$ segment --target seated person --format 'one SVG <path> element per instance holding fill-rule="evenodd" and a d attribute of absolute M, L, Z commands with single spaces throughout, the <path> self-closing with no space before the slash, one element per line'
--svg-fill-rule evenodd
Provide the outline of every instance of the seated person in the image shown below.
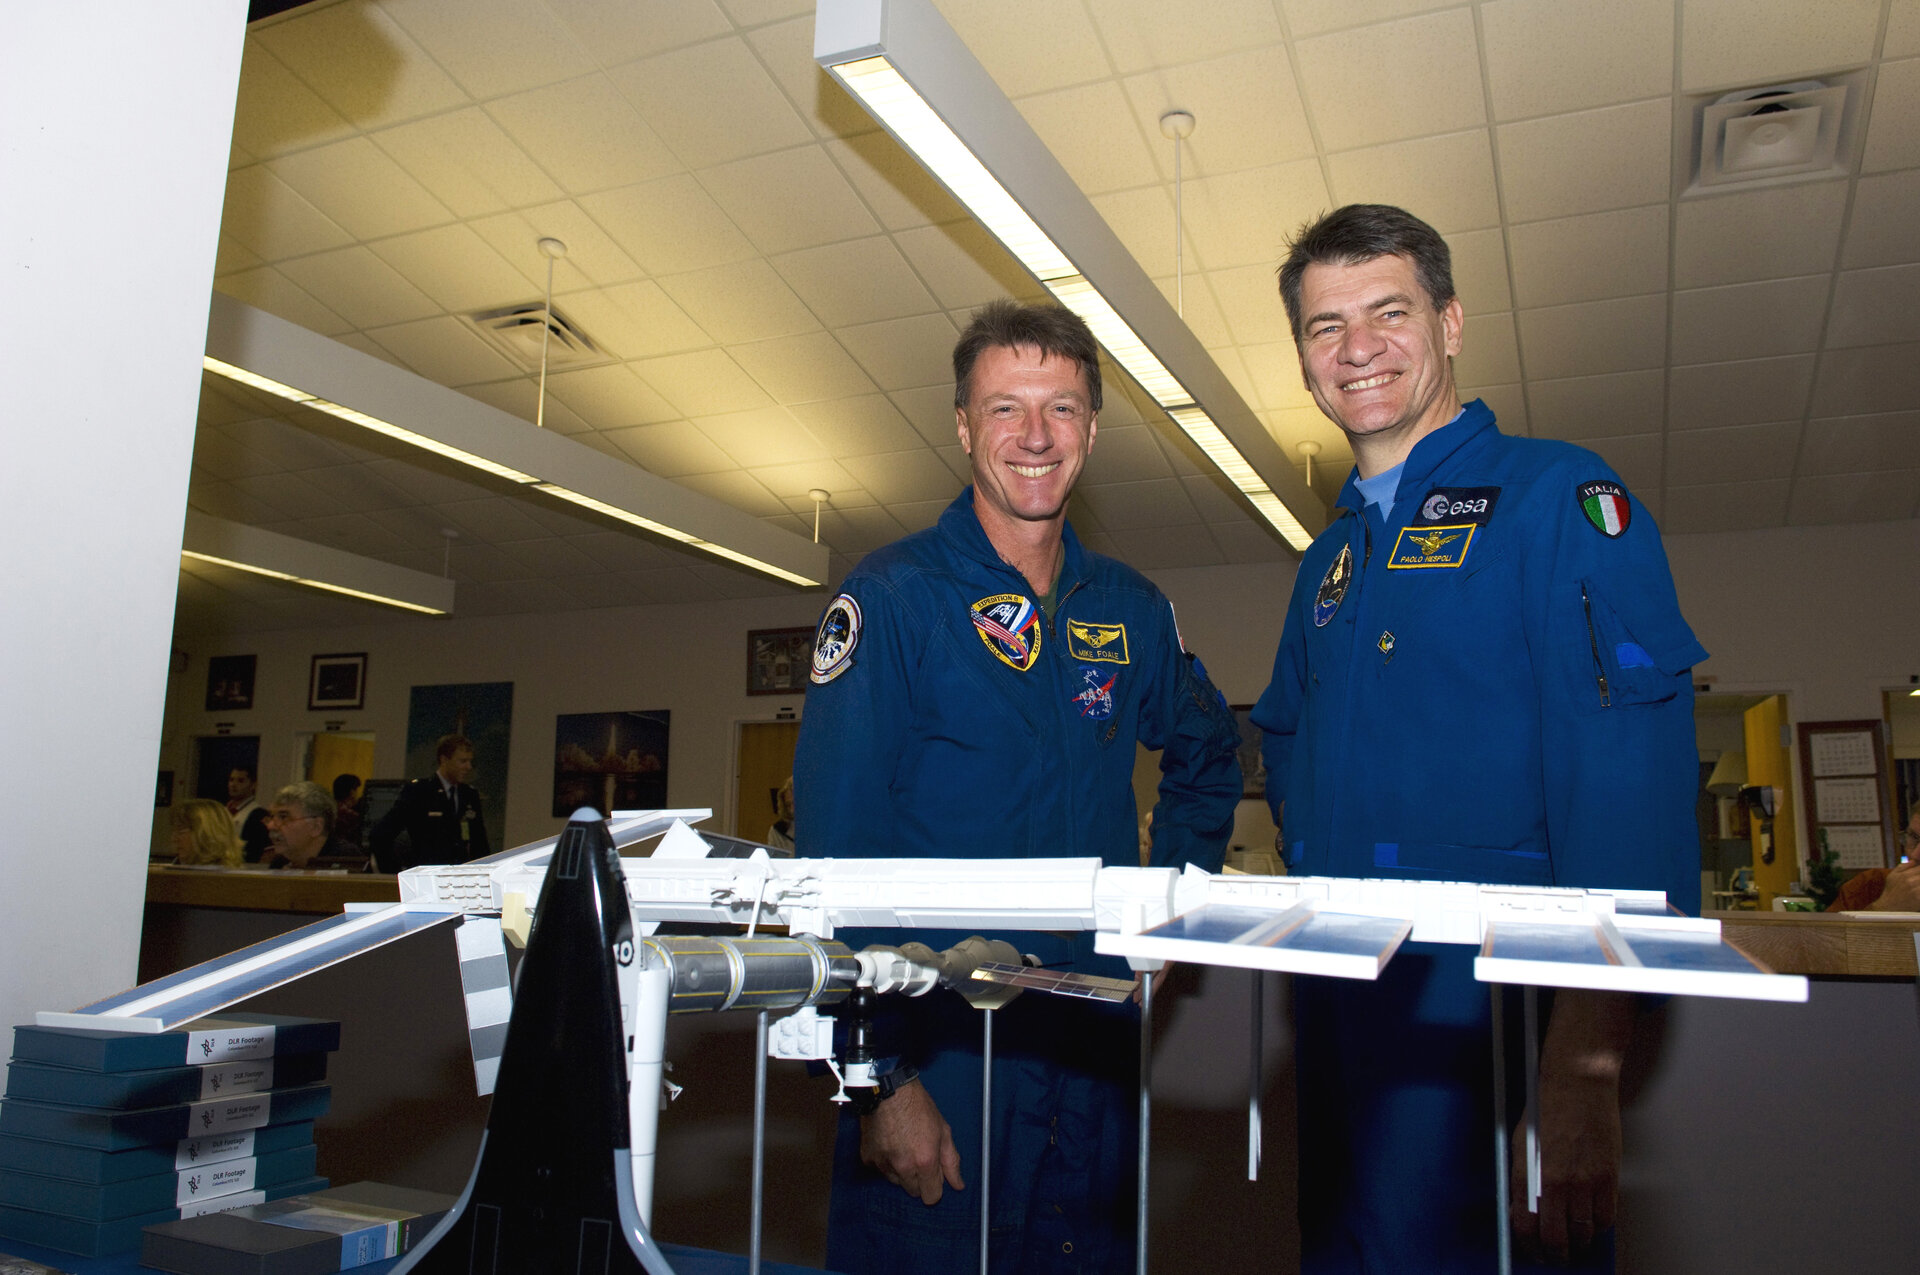
<path fill-rule="evenodd" d="M 334 778 L 332 790 L 336 805 L 334 835 L 337 840 L 358 849 L 364 846 L 363 821 L 358 799 L 362 781 L 360 777 L 351 773 L 344 773 Z"/>
<path fill-rule="evenodd" d="M 261 862 L 274 869 L 363 864 L 366 856 L 333 838 L 334 815 L 337 808 L 330 792 L 315 783 L 305 781 L 288 785 L 276 793 L 266 816 L 272 847 Z"/>
<path fill-rule="evenodd" d="M 1920 863 L 1913 859 L 1920 848 L 1920 808 L 1916 808 L 1902 836 L 1903 862 L 1891 869 L 1869 869 L 1858 873 L 1843 884 L 1835 901 L 1828 907 L 1827 911 L 1883 911 L 1920 912 Z"/>
<path fill-rule="evenodd" d="M 773 796 L 776 818 L 769 828 L 764 841 L 767 846 L 792 852 L 796 846 L 793 839 L 794 807 L 794 781 L 791 774 Z"/>
<path fill-rule="evenodd" d="M 242 864 L 242 848 L 232 817 L 221 802 L 197 798 L 184 801 L 172 808 L 169 814 L 170 839 L 175 864 L 237 867 Z"/>

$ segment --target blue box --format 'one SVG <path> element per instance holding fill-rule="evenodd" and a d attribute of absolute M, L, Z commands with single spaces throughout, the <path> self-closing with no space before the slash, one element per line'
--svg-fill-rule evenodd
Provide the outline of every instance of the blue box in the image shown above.
<path fill-rule="evenodd" d="M 234 1158 L 267 1154 L 312 1142 L 313 1121 L 300 1121 L 199 1137 L 166 1144 L 111 1151 L 0 1134 L 0 1169 L 13 1169 L 97 1185 L 147 1177 Z"/>
<path fill-rule="evenodd" d="M 0 1205 L 0 1236 L 88 1257 L 104 1256 L 135 1249 L 141 1244 L 143 1227 L 199 1214 L 215 1201 L 186 1209 L 172 1208 L 106 1222 L 91 1222 L 40 1211 Z M 304 1178 L 263 1191 L 269 1200 L 326 1189 L 327 1181 L 323 1178 Z M 232 1202 L 228 1207 L 240 1207 L 259 1200 L 256 1193 L 246 1192 L 223 1198 Z"/>
<path fill-rule="evenodd" d="M 16 1060 L 7 1069 L 6 1098 L 120 1110 L 207 1101 L 223 1096 L 259 1092 L 322 1081 L 326 1078 L 328 1053 L 320 1051 L 217 1064 L 108 1072 Z"/>
<path fill-rule="evenodd" d="M 101 1222 L 185 1206 L 199 1200 L 263 1189 L 314 1176 L 317 1150 L 310 1144 L 260 1156 L 228 1160 L 154 1176 L 103 1185 L 91 1185 L 54 1177 L 17 1172 L 0 1172 L 0 1204 L 56 1214 L 85 1221 Z"/>
<path fill-rule="evenodd" d="M 171 1142 L 196 1136 L 320 1117 L 330 1108 L 330 1085 L 317 1084 L 198 1103 L 115 1111 L 14 1099 L 0 1101 L 0 1133 L 114 1151 Z"/>
<path fill-rule="evenodd" d="M 12 1058 L 97 1071 L 120 1071 L 184 1066 L 270 1057 L 280 1054 L 333 1051 L 339 1047 L 339 1021 L 264 1014 L 202 1018 L 170 1032 L 150 1033 L 26 1025 L 15 1026 Z"/>

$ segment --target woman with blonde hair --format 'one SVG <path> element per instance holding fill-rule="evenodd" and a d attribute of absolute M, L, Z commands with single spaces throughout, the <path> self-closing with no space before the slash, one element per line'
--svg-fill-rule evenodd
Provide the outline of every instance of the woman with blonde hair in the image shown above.
<path fill-rule="evenodd" d="M 222 803 L 204 799 L 188 799 L 170 811 L 171 843 L 178 864 L 211 864 L 230 867 L 242 865 L 242 849 L 232 817 Z"/>

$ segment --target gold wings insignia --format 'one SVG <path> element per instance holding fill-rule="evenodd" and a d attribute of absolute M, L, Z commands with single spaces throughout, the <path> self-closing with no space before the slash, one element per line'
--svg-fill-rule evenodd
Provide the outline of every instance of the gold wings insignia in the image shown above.
<path fill-rule="evenodd" d="M 1106 646 L 1122 635 L 1124 629 L 1118 626 L 1110 627 L 1076 626 L 1080 638 L 1088 645 L 1097 648 Z"/>
<path fill-rule="evenodd" d="M 1421 548 L 1424 554 L 1430 556 L 1434 555 L 1445 545 L 1460 537 L 1458 533 L 1443 535 L 1439 530 L 1424 536 L 1409 536 L 1410 540 Z"/>

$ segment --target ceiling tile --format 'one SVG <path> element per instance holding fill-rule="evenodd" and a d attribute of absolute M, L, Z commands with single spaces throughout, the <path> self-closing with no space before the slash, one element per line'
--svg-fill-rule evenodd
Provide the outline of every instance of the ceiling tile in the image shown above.
<path fill-rule="evenodd" d="M 719 471 L 737 468 L 736 463 L 697 427 L 686 421 L 674 421 L 657 424 L 605 431 L 604 436 L 643 468 L 661 477 L 678 478 L 687 474 Z"/>
<path fill-rule="evenodd" d="M 813 61 L 815 24 L 809 3 L 807 16 L 746 32 L 746 40 L 813 132 L 822 139 L 853 136 L 874 131 L 880 127 L 861 105 Z"/>
<path fill-rule="evenodd" d="M 234 145 L 255 156 L 264 157 L 349 136 L 354 126 L 332 109 L 256 39 L 246 39 L 236 99 Z"/>
<path fill-rule="evenodd" d="M 507 135 L 569 194 L 580 195 L 651 180 L 680 171 L 683 165 L 603 74 L 591 74 L 489 102 L 485 110 Z"/>
<path fill-rule="evenodd" d="M 767 155 L 758 156 L 702 171 L 697 179 L 761 252 L 770 254 L 872 235 L 880 228 L 823 149 L 811 145 Z"/>
<path fill-rule="evenodd" d="M 950 371 L 944 383 L 935 383 L 890 392 L 887 397 L 898 409 L 905 420 L 927 445 L 935 447 L 950 447 L 958 451 L 954 392 Z"/>
<path fill-rule="evenodd" d="M 1514 226 L 1510 233 L 1514 282 L 1519 305 L 1529 308 L 1665 291 L 1668 285 L 1668 206 L 1662 204 Z"/>
<path fill-rule="evenodd" d="M 337 337 L 355 326 L 325 306 L 270 266 L 220 276 L 215 282 L 216 289 L 224 294 L 324 335 Z"/>
<path fill-rule="evenodd" d="M 828 451 L 811 432 L 799 424 L 789 412 L 776 406 L 704 416 L 694 422 L 712 441 L 742 466 L 759 467 L 829 460 Z"/>
<path fill-rule="evenodd" d="M 960 485 L 937 455 L 923 446 L 899 453 L 842 458 L 841 463 L 856 482 L 882 504 L 888 506 L 911 502 L 947 502 L 957 495 Z"/>
<path fill-rule="evenodd" d="M 1582 444 L 1595 452 L 1617 473 L 1630 489 L 1656 491 L 1660 488 L 1662 468 L 1662 437 L 1656 433 L 1641 435 L 1590 438 Z"/>
<path fill-rule="evenodd" d="M 304 12 L 298 20 L 253 28 L 249 39 L 267 47 L 308 86 L 357 127 L 366 130 L 467 105 L 467 96 L 382 9 L 372 4 L 346 4 Z"/>
<path fill-rule="evenodd" d="M 1122 560 L 1139 570 L 1159 570 L 1220 565 L 1226 560 L 1205 523 L 1148 530 L 1115 529 L 1108 532 Z"/>
<path fill-rule="evenodd" d="M 265 260 L 273 261 L 352 243 L 353 237 L 262 165 L 235 170 L 228 175 L 221 231 Z"/>
<path fill-rule="evenodd" d="M 795 404 L 789 409 L 826 447 L 829 454 L 846 462 L 850 458 L 877 455 L 896 455 L 925 447 L 925 441 L 887 397 L 878 393 L 849 398 Z M 943 442 L 955 437 L 950 428 Z M 863 486 L 873 487 L 863 480 Z"/>
<path fill-rule="evenodd" d="M 355 246 L 283 262 L 280 268 L 292 281 L 361 329 L 435 315 L 441 308 L 365 247 Z"/>
<path fill-rule="evenodd" d="M 1867 140 L 1861 171 L 1870 173 L 1920 165 L 1920 58 L 1880 64 L 1868 124 Z"/>
<path fill-rule="evenodd" d="M 892 230 L 969 219 L 969 213 L 906 151 L 888 133 L 876 132 L 855 137 L 828 139 L 824 146 L 885 229 Z"/>
<path fill-rule="evenodd" d="M 1813 379 L 1815 356 L 1809 354 L 1778 358 L 1673 367 L 1669 376 L 1669 430 L 1676 431 L 1705 427 L 1759 423 L 1784 417 L 1800 418 L 1806 407 Z"/>
<path fill-rule="evenodd" d="M 566 405 L 594 430 L 608 430 L 623 426 L 656 423 L 688 415 L 684 408 L 663 398 L 664 389 L 642 375 L 651 363 L 610 365 L 550 373 L 547 379 L 548 396 Z"/>
<path fill-rule="evenodd" d="M 1602 437 L 1656 433 L 1661 429 L 1664 409 L 1663 374 L 1658 368 L 1640 371 L 1558 379 L 1535 379 L 1528 384 L 1532 432 L 1536 437 L 1581 441 Z"/>
<path fill-rule="evenodd" d="M 1081 0 L 1033 0 L 1020 4 L 1020 21 L 1008 21 L 1007 11 L 970 0 L 936 0 L 935 6 L 1008 96 L 1044 91 L 1108 74 L 1110 65 L 1103 43 Z M 1036 32 L 1046 32 L 1044 40 L 1034 38 Z"/>
<path fill-rule="evenodd" d="M 216 275 L 232 273 L 240 270 L 255 268 L 265 263 L 256 253 L 223 233 L 219 239 L 216 251 L 215 268 Z"/>
<path fill-rule="evenodd" d="M 660 279 L 660 287 L 706 331 L 723 344 L 734 344 L 819 330 L 819 322 L 767 262 L 758 258 Z"/>
<path fill-rule="evenodd" d="M 1845 215 L 1848 187 L 1844 181 L 1771 188 L 1722 198 L 1683 200 L 1679 205 L 1676 224 L 1675 269 L 1677 286 L 1685 288 L 1819 273 L 1832 270 Z"/>
<path fill-rule="evenodd" d="M 892 242 L 882 235 L 870 238 L 805 250 L 777 258 L 771 263 L 822 323 L 831 328 L 922 313 L 937 309 L 936 301 L 918 281 Z"/>
<path fill-rule="evenodd" d="M 201 428 L 196 430 L 192 459 L 193 470 L 196 476 L 222 481 L 277 472 L 278 466 L 265 457 L 255 454 L 217 429 Z"/>
<path fill-rule="evenodd" d="M 1673 315 L 1673 362 L 1700 363 L 1797 353 L 1817 348 L 1830 284 L 1829 277 L 1823 275 L 1707 289 L 1675 291 Z"/>
<path fill-rule="evenodd" d="M 1252 391 L 1250 395 L 1242 391 L 1250 404 L 1261 408 L 1275 410 L 1306 408 L 1312 405 L 1312 399 L 1304 383 L 1296 348 L 1291 342 L 1277 341 L 1239 347 L 1238 352 Z"/>
<path fill-rule="evenodd" d="M 1920 343 L 1855 349 L 1831 350 L 1822 355 L 1810 411 L 1816 416 L 1833 416 L 1905 411 L 1920 408 Z"/>
<path fill-rule="evenodd" d="M 777 497 L 788 503 L 790 509 L 796 504 L 811 511 L 811 501 L 804 499 L 811 490 L 822 490 L 840 494 L 835 498 L 852 505 L 871 505 L 862 492 L 856 495 L 857 483 L 837 461 L 823 458 L 781 464 L 753 464 L 748 466 L 749 472 Z M 833 509 L 833 514 L 845 516 L 846 505 Z"/>
<path fill-rule="evenodd" d="M 1826 341 L 1828 348 L 1876 345 L 1902 341 L 1920 341 L 1920 313 L 1913 304 L 1914 288 L 1920 284 L 1920 263 L 1843 272 L 1836 282 Z"/>
<path fill-rule="evenodd" d="M 611 531 L 571 537 L 570 542 L 604 568 L 617 571 L 636 571 L 659 568 L 677 562 L 677 556 L 658 544 L 640 537 Z"/>
<path fill-rule="evenodd" d="M 548 8 L 571 30 L 576 40 L 603 65 L 613 65 L 728 33 L 732 24 L 713 0 L 648 0 L 645 5 L 607 4 L 602 0 L 544 0 Z"/>
<path fill-rule="evenodd" d="M 1892 0 L 1881 54 L 1882 58 L 1902 58 L 1920 54 L 1920 0 Z"/>
<path fill-rule="evenodd" d="M 371 330 L 368 335 L 415 373 L 441 385 L 452 386 L 499 379 L 514 375 L 518 370 L 457 319 L 443 316 Z"/>
<path fill-rule="evenodd" d="M 1140 481 L 1171 476 L 1171 471 L 1156 441 L 1153 429 L 1145 424 L 1100 430 L 1088 458 L 1084 475 L 1085 481 L 1109 484 L 1119 482 Z"/>
<path fill-rule="evenodd" d="M 1670 182 L 1672 109 L 1669 98 L 1561 115 L 1499 126 L 1496 132 L 1507 215 L 1512 221 L 1523 222 L 1660 202 L 1668 199 Z"/>
<path fill-rule="evenodd" d="M 565 539 L 543 536 L 537 539 L 505 542 L 502 547 L 506 553 L 522 562 L 530 575 L 543 581 L 599 574 L 601 570 L 597 562 Z"/>
<path fill-rule="evenodd" d="M 1884 414 L 1816 419 L 1808 423 L 1801 467 L 1805 474 L 1864 473 L 1905 468 L 1913 465 L 1916 455 L 1920 455 L 1920 410 Z"/>
<path fill-rule="evenodd" d="M 213 516 L 256 525 L 284 518 L 284 512 L 260 496 L 237 489 L 229 482 L 218 481 L 196 473 L 189 479 L 188 506 Z"/>
<path fill-rule="evenodd" d="M 463 537 L 480 543 L 493 545 L 546 538 L 548 534 L 542 526 L 534 521 L 521 500 L 505 496 L 490 496 L 478 499 L 438 502 L 432 512 L 447 525 L 460 531 Z"/>
<path fill-rule="evenodd" d="M 762 484 L 741 469 L 700 475 L 689 475 L 676 480 L 683 486 L 699 491 L 745 512 L 758 516 L 783 513 L 786 509 Z"/>
<path fill-rule="evenodd" d="M 1862 178 L 1858 183 L 1841 263 L 1849 269 L 1920 261 L 1920 217 L 1913 214 L 1920 205 L 1920 168 L 1886 175 Z"/>
<path fill-rule="evenodd" d="M 1282 563 L 1293 561 L 1293 556 L 1280 540 L 1261 526 L 1248 520 L 1237 523 L 1214 523 L 1208 527 L 1226 563 L 1233 564 Z"/>
<path fill-rule="evenodd" d="M 1159 118 L 1169 110 L 1185 110 L 1195 117 L 1195 130 L 1184 142 L 1180 163 L 1183 174 L 1196 176 L 1223 173 L 1313 156 L 1315 147 L 1284 45 L 1275 44 L 1257 48 L 1244 48 L 1221 57 L 1175 65 L 1126 78 L 1122 83 L 1142 136 L 1147 139 L 1163 180 L 1174 177 L 1173 145 L 1160 132 Z"/>
<path fill-rule="evenodd" d="M 352 236 L 364 240 L 414 230 L 452 220 L 452 214 L 388 156 L 362 136 L 271 159 L 267 167 Z"/>
<path fill-rule="evenodd" d="M 1174 276 L 1169 274 L 1152 279 L 1155 285 L 1201 344 L 1210 348 L 1231 344 L 1232 338 L 1203 275 L 1185 278 L 1184 295 Z M 1113 375 L 1124 376 L 1124 372 L 1116 368 Z"/>
<path fill-rule="evenodd" d="M 1479 231 L 1457 232 L 1445 236 L 1451 252 L 1453 277 L 1457 295 L 1467 315 L 1511 309 L 1513 304 L 1509 281 L 1506 238 L 1498 228 Z"/>
<path fill-rule="evenodd" d="M 514 207 L 553 201 L 562 195 L 561 189 L 489 116 L 477 108 L 468 108 L 405 124 L 373 134 L 373 141 L 430 193 L 459 217 L 475 217 Z"/>
<path fill-rule="evenodd" d="M 899 390 L 918 386 L 951 385 L 951 351 L 959 333 L 949 319 L 941 313 L 844 328 L 837 333 L 842 342 L 883 390 Z"/>
<path fill-rule="evenodd" d="M 1515 382 L 1520 379 L 1519 353 L 1515 335 L 1513 314 L 1505 312 L 1467 316 L 1464 327 L 1462 351 L 1454 360 L 1456 376 L 1461 384 L 1486 385 Z"/>
<path fill-rule="evenodd" d="M 406 364 L 395 353 L 358 330 L 340 333 L 335 339 L 340 343 L 396 367 L 406 368 Z"/>
<path fill-rule="evenodd" d="M 988 231 L 974 221 L 896 231 L 892 239 L 943 309 L 974 308 L 1001 297 L 1038 295 L 1039 286 Z"/>
<path fill-rule="evenodd" d="M 1786 479 L 1726 482 L 1701 486 L 1673 486 L 1666 488 L 1662 529 L 1667 534 L 1729 532 L 1784 525 L 1789 484 Z"/>
<path fill-rule="evenodd" d="M 645 273 L 579 205 L 569 200 L 470 221 L 471 228 L 530 279 L 545 280 L 547 260 L 536 245 L 541 237 L 558 238 L 569 247 L 566 258 L 555 263 L 555 285 L 557 291 L 571 291 L 583 283 L 601 286 L 638 277 Z"/>
<path fill-rule="evenodd" d="M 1091 198 L 1095 209 L 1136 261 L 1150 274 L 1171 273 L 1175 267 L 1173 232 L 1175 211 L 1171 186 L 1156 183 L 1131 190 L 1106 193 Z M 1186 264 L 1190 269 L 1200 261 L 1190 220 L 1183 227 L 1183 240 Z"/>
<path fill-rule="evenodd" d="M 1273 267 L 1268 263 L 1206 273 L 1204 279 L 1214 295 L 1223 319 L 1236 342 L 1246 344 L 1277 339 L 1289 340 L 1286 313 L 1278 294 Z"/>
<path fill-rule="evenodd" d="M 377 256 L 445 310 L 456 313 L 511 304 L 539 297 L 539 285 L 525 276 L 466 225 L 454 224 L 381 241 L 370 246 Z"/>
<path fill-rule="evenodd" d="M 850 509 L 829 508 L 822 513 L 822 539 L 842 553 L 867 553 L 898 540 L 905 534 L 905 529 L 887 510 L 873 506 Z"/>
<path fill-rule="evenodd" d="M 1279 0 L 1279 6 L 1285 13 L 1292 35 L 1297 38 L 1340 28 L 1370 24 L 1452 6 L 1459 0 Z"/>
<path fill-rule="evenodd" d="M 651 275 L 671 274 L 745 260 L 756 255 L 751 245 L 691 176 L 684 174 L 587 196 L 578 201 L 622 248 Z"/>
<path fill-rule="evenodd" d="M 1295 49 L 1308 110 L 1327 149 L 1337 151 L 1474 126 L 1486 122 L 1480 77 L 1460 74 L 1460 68 L 1477 66 L 1479 57 L 1471 11 L 1457 9 L 1314 38 L 1296 40 Z"/>
<path fill-rule="evenodd" d="M 742 38 L 729 37 L 633 62 L 609 72 L 615 86 L 628 98 L 687 167 L 709 165 L 794 146 L 810 141 L 812 134 Z"/>
<path fill-rule="evenodd" d="M 1091 9 L 1116 69 L 1123 73 L 1200 61 L 1245 48 L 1277 44 L 1283 35 L 1270 0 L 1217 0 L 1183 9 L 1173 22 L 1162 0 L 1106 0 Z"/>
<path fill-rule="evenodd" d="M 934 526 L 949 504 L 950 500 L 933 500 L 935 501 L 903 502 L 891 504 L 888 509 L 909 533 Z"/>
<path fill-rule="evenodd" d="M 767 395 L 724 350 L 714 349 L 635 362 L 630 366 L 673 405 L 681 416 L 698 417 L 765 407 L 771 404 Z"/>
<path fill-rule="evenodd" d="M 1659 367 L 1665 364 L 1666 295 L 1653 295 L 1521 311 L 1518 319 L 1521 350 L 1530 377 L 1558 378 Z"/>
<path fill-rule="evenodd" d="M 1499 201 L 1488 132 L 1483 127 L 1467 131 L 1330 155 L 1327 161 L 1336 198 L 1343 204 L 1362 202 L 1386 203 L 1410 209 L 1444 234 L 1500 224 Z"/>
<path fill-rule="evenodd" d="M 1814 7 L 1795 0 L 1683 0 L 1680 38 L 1681 87 L 1688 91 L 1756 85 L 1868 61 L 1873 55 L 1882 4 L 1879 0 L 1826 0 Z"/>
<path fill-rule="evenodd" d="M 1787 514 L 1790 525 L 1850 523 L 1912 519 L 1915 511 L 1916 493 L 1920 493 L 1920 468 L 1892 471 L 1838 475 L 1804 476 L 1795 482 Z"/>
<path fill-rule="evenodd" d="M 1101 483 L 1083 481 L 1076 489 L 1076 497 L 1088 505 L 1103 530 L 1164 528 L 1201 523 L 1179 479 L 1170 476 L 1144 481 Z"/>
<path fill-rule="evenodd" d="M 656 283 L 640 281 L 555 297 L 556 309 L 578 323 L 598 346 L 622 358 L 648 357 L 710 346 L 714 341 Z"/>
<path fill-rule="evenodd" d="M 1521 385 L 1515 384 L 1487 385 L 1473 388 L 1472 395 L 1480 398 L 1495 412 L 1498 424 L 1503 431 L 1516 436 L 1533 434 L 1530 419 Z"/>
<path fill-rule="evenodd" d="M 359 515 L 377 509 L 400 508 L 414 503 L 406 493 L 359 465 L 346 465 L 302 471 L 298 476 L 298 483 L 327 498 L 332 504 L 334 513 Z"/>
<path fill-rule="evenodd" d="M 1669 485 L 1699 485 L 1734 480 L 1779 479 L 1792 477 L 1802 429 L 1797 420 L 1735 427 L 1690 430 L 1670 434 L 1666 446 L 1666 480 Z"/>
<path fill-rule="evenodd" d="M 1028 123 L 1082 191 L 1092 194 L 1159 182 L 1160 174 L 1156 159 L 1120 86 L 1111 80 L 1021 97 L 1016 103 Z M 1160 141 L 1156 125 L 1154 138 Z"/>
<path fill-rule="evenodd" d="M 233 480 L 227 486 L 243 495 L 266 501 L 289 518 L 300 519 L 330 515 L 339 511 L 331 496 L 322 493 L 319 489 L 282 473 L 274 475 Z"/>
<path fill-rule="evenodd" d="M 849 397 L 874 392 L 875 386 L 829 333 L 817 332 L 730 347 L 733 358 L 779 403 L 788 404 Z"/>
<path fill-rule="evenodd" d="M 447 71 L 476 99 L 489 98 L 572 77 L 593 70 L 593 62 L 582 45 L 546 7 L 513 0 L 463 0 L 457 5 L 438 0 L 382 0 L 382 7 Z"/>
<path fill-rule="evenodd" d="M 534 377 L 525 376 L 506 381 L 460 386 L 459 393 L 530 423 L 540 418 L 538 382 Z M 548 394 L 543 418 L 545 428 L 552 432 L 567 435 L 591 431 L 593 427 L 569 407 Z"/>
<path fill-rule="evenodd" d="M 1308 160 L 1188 181 L 1183 189 L 1184 223 L 1190 229 L 1195 243 L 1205 243 L 1206 250 L 1191 266 L 1213 270 L 1251 264 L 1273 264 L 1282 256 L 1286 236 L 1309 219 L 1320 215 L 1330 205 L 1318 163 Z"/>
<path fill-rule="evenodd" d="M 1209 524 L 1228 524 L 1249 520 L 1235 490 L 1225 478 L 1216 474 L 1186 476 L 1180 480 L 1198 514 Z"/>
<path fill-rule="evenodd" d="M 1480 9 L 1489 89 L 1496 118 L 1503 120 L 1565 112 L 1662 95 L 1672 90 L 1674 0 L 1498 0 Z"/>

